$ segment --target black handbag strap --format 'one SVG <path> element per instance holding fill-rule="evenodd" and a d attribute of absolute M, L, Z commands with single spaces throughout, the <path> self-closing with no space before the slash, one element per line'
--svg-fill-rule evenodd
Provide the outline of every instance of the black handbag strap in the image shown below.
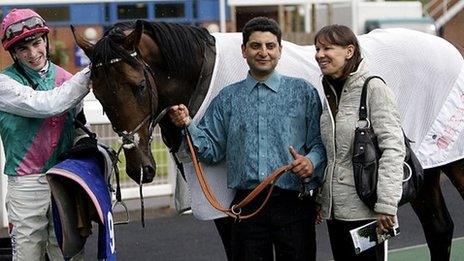
<path fill-rule="evenodd" d="M 367 88 L 369 81 L 373 79 L 373 78 L 377 78 L 381 80 L 385 83 L 385 81 L 379 76 L 369 76 L 365 81 L 362 88 L 364 88 L 362 90 L 360 103 L 359 112 L 359 120 L 363 120 L 366 121 L 367 119 L 367 107 L 366 103 L 367 93 Z"/>

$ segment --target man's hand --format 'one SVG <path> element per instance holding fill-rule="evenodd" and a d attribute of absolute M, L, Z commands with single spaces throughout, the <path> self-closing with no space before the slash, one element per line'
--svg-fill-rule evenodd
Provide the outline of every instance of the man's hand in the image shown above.
<path fill-rule="evenodd" d="M 311 177 L 314 171 L 314 167 L 312 163 L 309 159 L 302 155 L 298 154 L 298 153 L 291 145 L 289 149 L 289 150 L 294 159 L 295 160 L 291 162 L 291 171 L 296 174 L 301 178 L 303 179 Z"/>
<path fill-rule="evenodd" d="M 190 124 L 192 120 L 189 115 L 189 112 L 186 106 L 182 104 L 178 105 L 176 105 L 171 107 L 169 111 L 169 115 L 173 124 L 174 124 L 178 127 L 182 127 L 187 126 Z"/>
<path fill-rule="evenodd" d="M 381 231 L 386 232 L 394 227 L 395 223 L 395 216 L 393 215 L 383 214 L 379 214 L 377 219 L 378 221 L 378 227 Z"/>

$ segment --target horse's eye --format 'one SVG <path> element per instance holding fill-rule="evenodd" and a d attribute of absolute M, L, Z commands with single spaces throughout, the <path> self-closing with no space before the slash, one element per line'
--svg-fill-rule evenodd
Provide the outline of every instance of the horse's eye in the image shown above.
<path fill-rule="evenodd" d="M 137 86 L 137 90 L 135 91 L 139 94 L 141 94 L 146 88 L 147 86 L 145 78 L 144 80 L 142 80 Z"/>

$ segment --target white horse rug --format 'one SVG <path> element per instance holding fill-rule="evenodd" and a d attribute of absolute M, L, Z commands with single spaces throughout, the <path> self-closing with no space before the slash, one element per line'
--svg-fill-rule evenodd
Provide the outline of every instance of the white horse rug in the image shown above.
<path fill-rule="evenodd" d="M 405 134 L 414 142 L 412 146 L 424 168 L 440 166 L 464 157 L 464 63 L 462 55 L 447 41 L 431 35 L 405 29 L 385 29 L 372 32 L 358 37 L 361 46 L 362 54 L 372 74 L 381 76 L 395 93 Z M 217 55 L 211 86 L 204 102 L 193 120 L 197 123 L 203 115 L 210 102 L 223 87 L 246 78 L 248 67 L 241 53 L 242 34 L 238 33 L 230 34 L 215 34 Z M 321 81 L 321 73 L 314 58 L 315 52 L 314 46 L 299 46 L 283 40 L 282 56 L 276 69 L 282 74 L 304 78 L 316 87 L 323 103 L 324 99 Z M 191 207 L 194 215 L 199 219 L 208 220 L 225 216 L 210 206 L 203 194 L 197 180 L 191 163 L 185 163 L 185 171 L 191 198 Z M 225 167 L 224 163 L 213 166 L 203 165 L 206 177 L 214 193 L 224 206 L 228 207 L 234 195 L 234 191 L 227 188 Z"/>

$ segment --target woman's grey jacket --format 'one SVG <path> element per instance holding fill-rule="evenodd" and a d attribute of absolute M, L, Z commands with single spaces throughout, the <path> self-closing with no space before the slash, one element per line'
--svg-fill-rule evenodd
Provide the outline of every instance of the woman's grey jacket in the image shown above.
<path fill-rule="evenodd" d="M 327 167 L 325 171 L 325 181 L 318 193 L 317 202 L 321 205 L 324 218 L 328 219 L 349 220 L 375 219 L 378 213 L 396 215 L 398 203 L 402 193 L 403 163 L 405 155 L 404 140 L 394 94 L 380 79 L 374 78 L 369 83 L 367 93 L 368 116 L 378 140 L 379 147 L 382 153 L 379 163 L 377 191 L 378 199 L 373 212 L 358 197 L 355 189 L 353 172 L 352 157 L 354 134 L 358 118 L 358 112 L 362 87 L 366 78 L 370 76 L 365 63 L 361 62 L 356 72 L 350 74 L 345 83 L 339 98 L 331 85 L 326 85 L 324 89 L 326 95 L 321 118 L 321 131 L 322 139 L 327 151 Z"/>

